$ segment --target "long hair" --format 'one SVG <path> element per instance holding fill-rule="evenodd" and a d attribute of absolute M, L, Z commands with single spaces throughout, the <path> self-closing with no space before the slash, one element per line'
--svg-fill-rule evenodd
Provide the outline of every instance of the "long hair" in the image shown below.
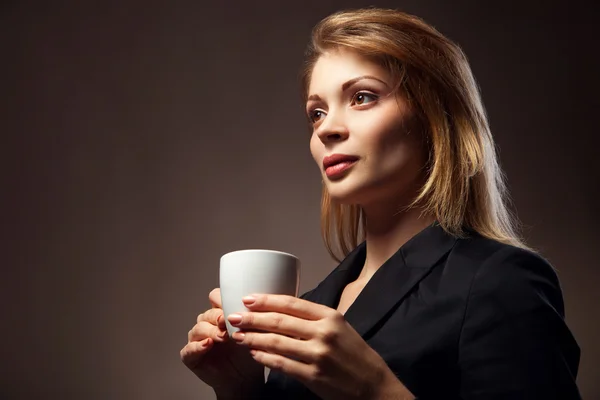
<path fill-rule="evenodd" d="M 517 233 L 518 222 L 508 207 L 508 196 L 503 174 L 498 163 L 495 146 L 479 91 L 465 55 L 459 46 L 419 18 L 396 10 L 369 8 L 338 12 L 325 18 L 314 27 L 305 58 L 305 66 L 301 76 L 304 100 L 306 99 L 312 71 L 318 58 L 327 51 L 343 48 L 353 51 L 379 64 L 391 73 L 398 87 L 396 94 L 405 98 L 416 112 L 425 130 L 430 149 L 426 180 L 411 206 L 419 204 L 425 214 L 433 215 L 444 230 L 457 237 L 465 237 L 465 229 L 471 229 L 485 237 L 527 249 Z M 358 205 L 339 204 L 332 200 L 323 185 L 321 208 L 321 227 L 323 239 L 331 256 L 339 262 L 364 238 L 365 220 L 361 209 Z"/>

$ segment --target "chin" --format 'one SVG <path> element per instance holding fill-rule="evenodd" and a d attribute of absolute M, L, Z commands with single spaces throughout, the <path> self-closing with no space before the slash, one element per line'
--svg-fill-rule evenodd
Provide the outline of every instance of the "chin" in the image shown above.
<path fill-rule="evenodd" d="M 350 182 L 338 181 L 340 182 L 330 182 L 326 184 L 327 190 L 332 201 L 339 204 L 348 204 L 346 205 L 361 204 L 361 199 L 365 197 L 365 190 L 355 185 Z"/>
<path fill-rule="evenodd" d="M 326 187 L 331 200 L 338 204 L 366 206 L 381 202 L 385 203 L 393 199 L 397 199 L 399 204 L 409 202 L 408 198 L 414 198 L 417 194 L 418 190 L 413 191 L 409 188 L 413 187 L 408 184 L 403 184 L 401 179 L 378 180 L 366 179 L 347 179 L 351 177 L 347 177 L 339 181 L 326 181 Z"/>

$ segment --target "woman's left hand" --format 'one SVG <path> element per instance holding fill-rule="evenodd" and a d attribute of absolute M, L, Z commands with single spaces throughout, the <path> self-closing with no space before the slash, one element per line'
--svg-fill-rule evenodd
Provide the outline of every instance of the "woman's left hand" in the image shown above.
<path fill-rule="evenodd" d="M 278 370 L 299 380 L 312 391 L 324 399 L 378 399 L 386 397 L 390 394 L 402 394 L 412 398 L 409 391 L 400 383 L 384 361 L 346 321 L 341 313 L 328 307 L 290 296 L 282 295 L 262 295 L 244 297 L 244 303 L 250 312 L 228 315 L 229 322 L 242 330 L 231 336 L 236 342 L 249 347 L 255 360 L 273 370 Z"/>

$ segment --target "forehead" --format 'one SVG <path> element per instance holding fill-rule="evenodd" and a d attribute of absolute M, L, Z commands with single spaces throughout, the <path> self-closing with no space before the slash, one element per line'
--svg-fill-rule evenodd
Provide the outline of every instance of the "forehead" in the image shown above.
<path fill-rule="evenodd" d="M 309 95 L 316 94 L 321 91 L 335 88 L 339 90 L 342 84 L 351 79 L 364 75 L 372 75 L 386 82 L 390 83 L 390 74 L 386 69 L 369 59 L 353 51 L 344 49 L 339 49 L 326 52 L 317 59 L 312 71 L 308 89 Z"/>

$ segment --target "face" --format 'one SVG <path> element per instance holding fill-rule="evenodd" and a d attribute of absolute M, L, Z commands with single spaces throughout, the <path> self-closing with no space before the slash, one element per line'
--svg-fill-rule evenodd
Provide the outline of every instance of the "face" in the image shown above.
<path fill-rule="evenodd" d="M 326 187 L 332 199 L 340 203 L 357 204 L 365 207 L 383 202 L 410 202 L 424 180 L 424 171 L 427 155 L 422 133 L 413 112 L 404 99 L 393 91 L 394 84 L 389 73 L 384 68 L 357 54 L 347 50 L 337 50 L 323 54 L 317 61 L 312 72 L 308 91 L 307 112 L 313 128 L 310 146 L 312 155 L 321 171 Z"/>

